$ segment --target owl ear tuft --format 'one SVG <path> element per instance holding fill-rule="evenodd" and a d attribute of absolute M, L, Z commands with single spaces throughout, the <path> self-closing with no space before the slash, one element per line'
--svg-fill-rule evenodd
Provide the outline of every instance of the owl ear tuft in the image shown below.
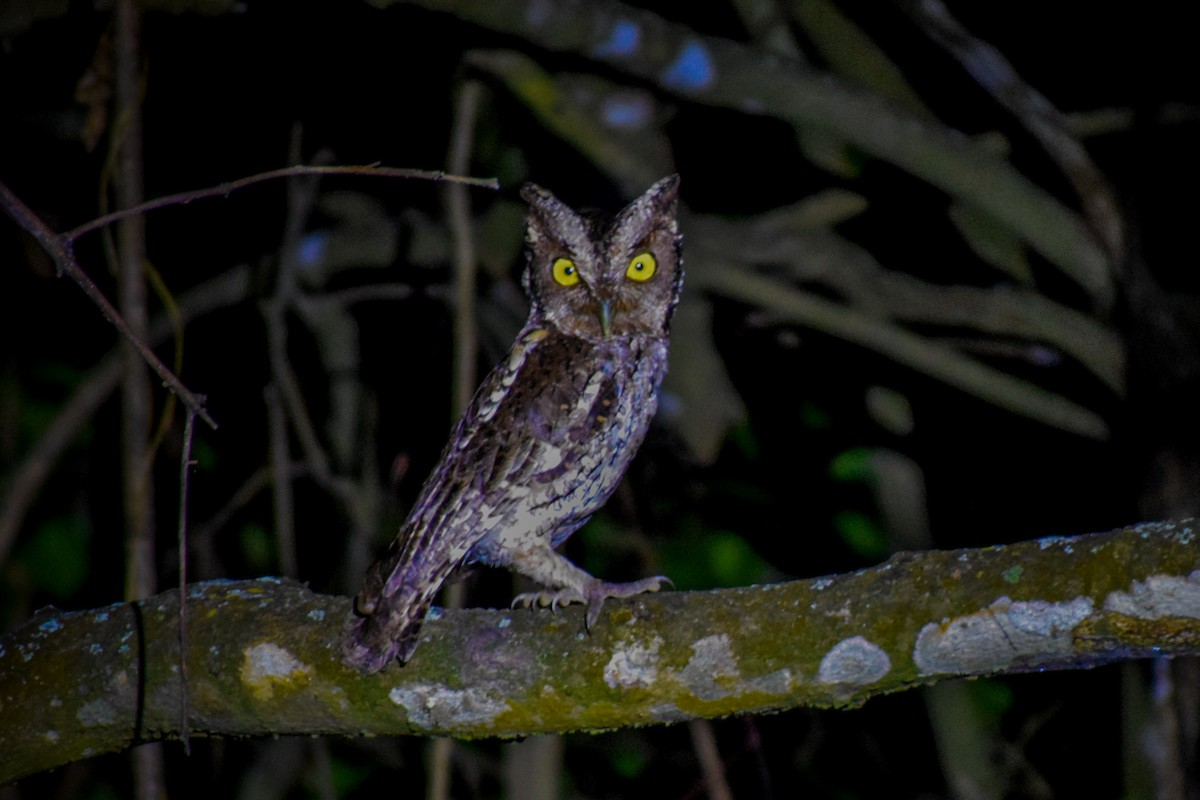
<path fill-rule="evenodd" d="M 614 227 L 624 224 L 632 224 L 640 228 L 649 224 L 674 226 L 678 197 L 679 176 L 674 174 L 659 180 L 622 210 L 614 221 Z"/>
<path fill-rule="evenodd" d="M 586 225 L 577 213 L 548 191 L 533 183 L 525 183 L 520 190 L 521 197 L 529 203 L 530 211 L 527 217 L 526 239 L 529 244 L 534 244 L 539 240 L 548 237 L 567 245 L 572 245 L 587 239 Z"/>
<path fill-rule="evenodd" d="M 521 198 L 531 205 L 535 205 L 547 199 L 552 200 L 557 200 L 550 192 L 531 182 L 526 182 L 521 187 L 519 191 Z"/>
<path fill-rule="evenodd" d="M 672 174 L 661 179 L 651 186 L 643 196 L 650 198 L 660 210 L 673 212 L 677 203 L 680 178 L 679 174 Z"/>

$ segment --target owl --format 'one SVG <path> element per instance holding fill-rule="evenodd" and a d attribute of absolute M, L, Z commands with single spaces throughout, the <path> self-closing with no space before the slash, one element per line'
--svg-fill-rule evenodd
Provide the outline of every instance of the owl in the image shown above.
<path fill-rule="evenodd" d="M 521 193 L 529 205 L 523 285 L 530 302 L 529 316 L 505 359 L 492 370 L 474 395 L 394 541 L 381 559 L 368 570 L 342 639 L 345 661 L 363 671 L 376 673 L 393 660 L 407 662 L 416 648 L 421 625 L 441 585 L 458 567 L 475 564 L 507 568 L 532 579 L 546 589 L 517 596 L 512 605 L 547 606 L 584 603 L 588 630 L 595 626 L 604 600 L 657 590 L 670 581 L 661 575 L 627 583 L 610 583 L 592 576 L 555 550 L 608 500 L 638 449 L 656 410 L 658 390 L 667 368 L 668 327 L 682 287 L 681 239 L 676 220 L 678 175 L 658 181 L 613 218 L 574 211 L 538 185 L 526 184 Z"/>

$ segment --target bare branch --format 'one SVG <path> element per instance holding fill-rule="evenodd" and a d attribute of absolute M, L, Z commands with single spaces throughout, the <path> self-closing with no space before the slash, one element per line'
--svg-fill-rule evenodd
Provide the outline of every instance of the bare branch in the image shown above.
<path fill-rule="evenodd" d="M 181 457 L 178 532 L 179 562 L 179 586 L 185 590 L 188 584 L 188 507 L 190 471 L 193 463 L 191 456 L 194 431 L 195 414 L 189 412 L 186 416 Z M 188 674 L 187 593 L 183 590 L 179 596 L 178 632 L 180 644 L 179 670 L 181 675 L 180 708 L 180 736 L 185 752 L 190 752 L 189 737 Z"/>
<path fill-rule="evenodd" d="M 499 185 L 495 178 L 476 178 L 448 174 L 444 172 L 401 168 L 382 167 L 376 164 L 351 166 L 321 166 L 299 165 L 268 171 L 207 188 L 177 193 L 145 202 L 133 207 L 98 217 L 64 234 L 65 240 L 72 242 L 87 233 L 107 226 L 127 217 L 175 205 L 184 205 L 197 200 L 218 197 L 226 197 L 234 191 L 270 180 L 303 176 L 338 175 L 350 175 L 397 178 L 412 178 L 497 189 Z"/>
<path fill-rule="evenodd" d="M 141 339 L 134 334 L 121 316 L 74 258 L 70 239 L 56 234 L 21 201 L 7 186 L 0 182 L 0 205 L 15 221 L 38 241 L 55 262 L 58 269 L 71 277 L 100 309 L 102 313 L 132 345 L 172 392 L 182 400 L 187 408 L 201 418 L 214 430 L 219 426 L 203 407 L 204 399 L 190 391 Z"/>

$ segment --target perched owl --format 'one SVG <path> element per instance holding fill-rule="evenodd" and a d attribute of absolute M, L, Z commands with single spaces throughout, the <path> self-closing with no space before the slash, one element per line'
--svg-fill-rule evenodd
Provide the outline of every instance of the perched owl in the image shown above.
<path fill-rule="evenodd" d="M 506 358 L 492 370 L 475 394 L 397 536 L 382 559 L 368 570 L 344 636 L 343 649 L 347 662 L 367 672 L 378 672 L 394 659 L 405 662 L 413 655 L 427 610 L 444 581 L 458 566 L 475 563 L 506 567 L 548 588 L 516 597 L 514 604 L 555 606 L 578 602 L 586 605 L 586 626 L 593 627 L 605 599 L 658 590 L 668 579 L 659 576 L 628 583 L 610 583 L 594 578 L 555 550 L 609 498 L 640 445 L 656 409 L 658 391 L 667 367 L 668 327 L 682 285 L 681 240 L 676 221 L 678 175 L 662 179 L 612 219 L 575 212 L 542 188 L 527 183 L 521 194 L 529 204 L 523 284 L 532 305 L 529 316 Z"/>

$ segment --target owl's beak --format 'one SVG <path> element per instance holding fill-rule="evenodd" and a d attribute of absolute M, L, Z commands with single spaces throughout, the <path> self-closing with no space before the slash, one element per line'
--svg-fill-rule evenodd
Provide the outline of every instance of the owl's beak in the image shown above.
<path fill-rule="evenodd" d="M 611 301 L 602 301 L 599 306 L 598 313 L 602 334 L 606 337 L 611 335 L 613 311 Z"/>

